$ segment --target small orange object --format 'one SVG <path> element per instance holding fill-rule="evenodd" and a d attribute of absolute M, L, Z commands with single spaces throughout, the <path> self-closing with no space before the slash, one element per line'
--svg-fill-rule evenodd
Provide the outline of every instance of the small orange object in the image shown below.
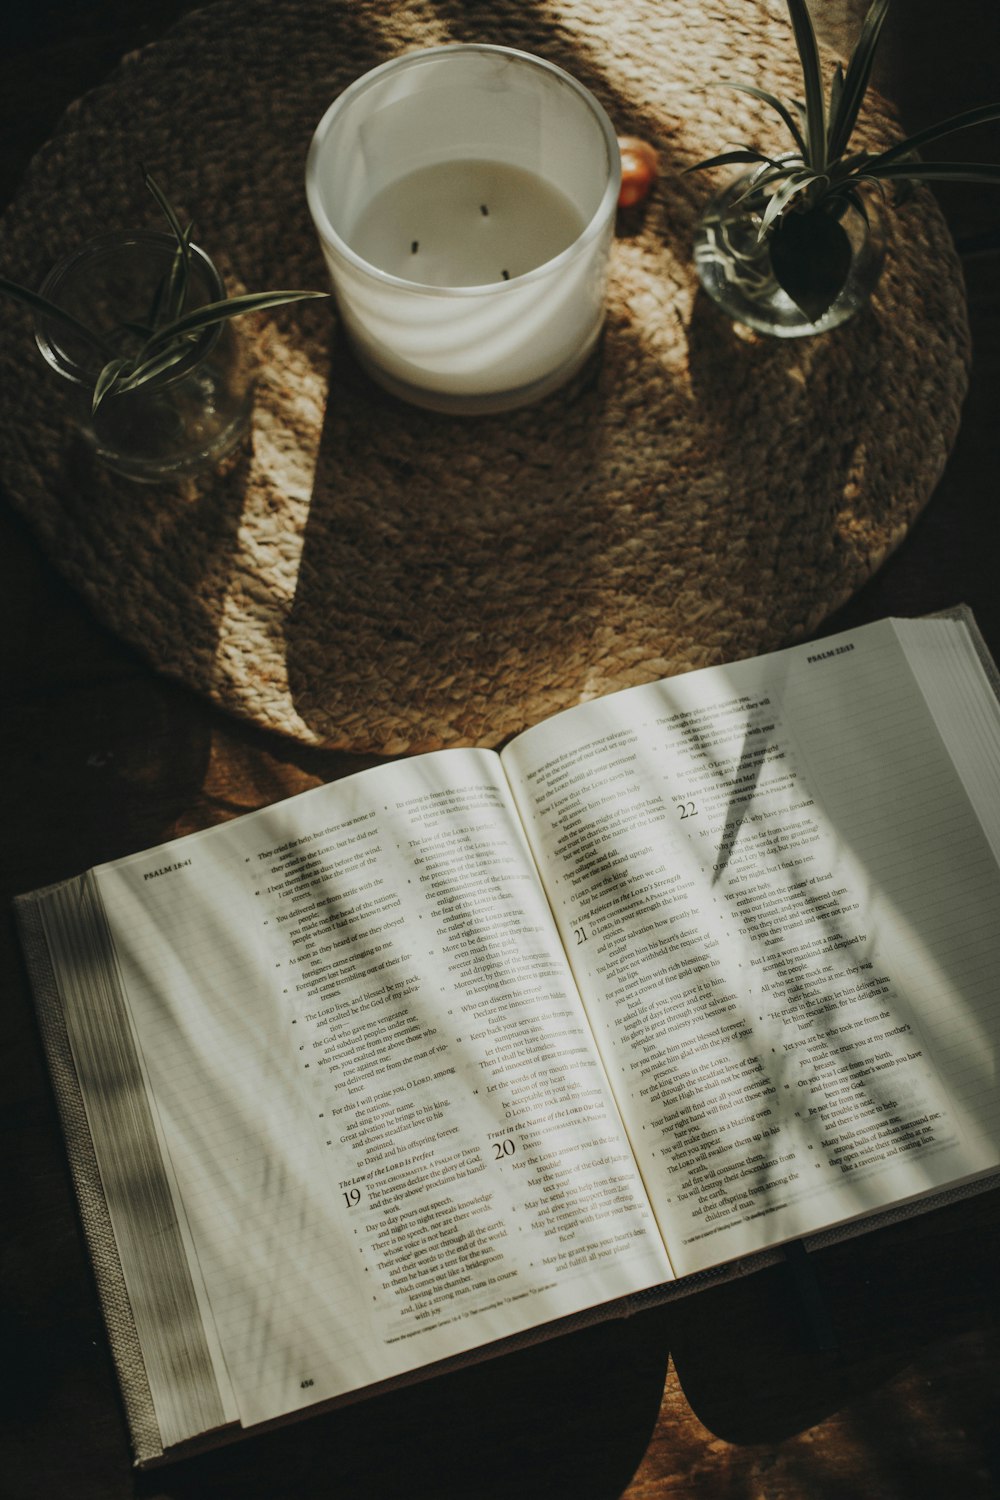
<path fill-rule="evenodd" d="M 618 202 L 620 208 L 628 208 L 644 201 L 651 191 L 659 170 L 658 154 L 649 143 L 637 137 L 628 136 L 618 138 L 622 169 L 621 185 Z"/>

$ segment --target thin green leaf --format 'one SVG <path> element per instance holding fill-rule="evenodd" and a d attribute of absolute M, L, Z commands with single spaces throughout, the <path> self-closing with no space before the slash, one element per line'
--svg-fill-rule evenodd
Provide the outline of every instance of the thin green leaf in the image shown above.
<path fill-rule="evenodd" d="M 192 311 L 173 323 L 158 330 L 147 346 L 147 351 L 182 335 L 198 331 L 230 318 L 300 300 L 327 298 L 329 294 L 325 292 L 307 291 L 274 291 L 265 293 L 251 293 L 205 305 Z"/>
<path fill-rule="evenodd" d="M 920 149 L 926 144 L 959 130 L 1000 119 L 1000 102 L 976 107 L 947 118 L 908 137 L 873 158 L 873 162 L 886 163 Z"/>
<path fill-rule="evenodd" d="M 891 0 L 873 0 L 865 19 L 850 61 L 836 110 L 831 100 L 829 135 L 829 159 L 833 160 L 843 154 L 853 132 L 861 106 L 869 84 L 876 51 Z"/>
<path fill-rule="evenodd" d="M 829 160 L 834 156 L 831 143 L 834 132 L 834 123 L 840 113 L 844 87 L 844 71 L 842 65 L 838 62 L 835 67 L 831 84 L 827 114 L 828 126 L 827 150 Z"/>
<path fill-rule="evenodd" d="M 106 352 L 106 345 L 104 340 L 72 315 L 39 294 L 0 275 L 0 291 L 69 328 L 101 352 Z"/>
<path fill-rule="evenodd" d="M 180 362 L 190 351 L 190 343 L 186 341 L 179 341 L 152 355 L 141 362 L 136 364 L 129 374 L 117 382 L 116 393 L 125 393 L 147 383 L 159 375 L 164 373 Z"/>
<path fill-rule="evenodd" d="M 819 179 L 819 174 L 805 174 L 787 182 L 777 189 L 768 202 L 758 233 L 758 240 L 764 240 L 771 226 L 780 214 L 796 195 L 806 190 L 811 184 Z"/>
<path fill-rule="evenodd" d="M 189 281 L 190 241 L 193 227 L 190 223 L 182 233 L 182 238 L 174 251 L 169 272 L 159 281 L 150 314 L 150 321 L 153 330 L 164 324 L 175 321 L 183 312 Z"/>
<path fill-rule="evenodd" d="M 92 395 L 91 412 L 95 413 L 105 397 L 117 384 L 122 371 L 131 362 L 125 357 L 116 357 L 111 360 L 103 367 L 98 376 Z"/>
<path fill-rule="evenodd" d="M 766 190 L 777 183 L 801 176 L 803 168 L 779 164 L 772 168 L 763 168 L 759 174 L 754 174 L 752 179 L 745 188 L 733 201 L 733 207 L 748 203 L 753 199 L 766 199 Z M 759 205 L 756 210 L 750 210 L 760 212 Z"/>
<path fill-rule="evenodd" d="M 806 154 L 809 166 L 820 173 L 824 170 L 826 163 L 826 139 L 825 110 L 819 49 L 811 16 L 806 0 L 786 0 L 801 64 L 805 93 L 806 121 Z"/>
<path fill-rule="evenodd" d="M 169 275 L 164 275 L 158 282 L 148 316 L 148 321 L 151 326 L 150 332 L 155 331 L 161 316 L 161 312 L 166 300 Z"/>
<path fill-rule="evenodd" d="M 704 160 L 685 168 L 681 175 L 685 175 L 690 172 L 701 170 L 723 165 L 729 165 L 741 163 L 759 163 L 774 166 L 780 165 L 771 158 L 762 153 L 751 148 L 741 148 L 732 150 Z"/>
<path fill-rule="evenodd" d="M 167 277 L 159 285 L 150 318 L 154 328 L 175 322 L 182 314 L 186 298 L 189 276 L 190 243 L 194 225 L 190 222 L 186 229 L 182 228 L 176 211 L 151 174 L 143 168 L 144 184 L 156 200 L 167 219 L 176 241 L 176 251 Z"/>
<path fill-rule="evenodd" d="M 188 260 L 180 245 L 174 255 L 169 273 L 162 285 L 162 297 L 158 299 L 158 305 L 154 319 L 154 329 L 160 325 L 174 322 L 182 315 L 186 298 L 188 281 Z"/>
<path fill-rule="evenodd" d="M 171 322 L 180 317 L 184 310 L 190 278 L 190 248 L 193 223 L 189 223 L 183 233 L 182 243 L 178 246 L 171 269 L 163 316 L 164 322 Z"/>
<path fill-rule="evenodd" d="M 848 176 L 855 172 L 864 170 L 867 163 L 875 158 L 875 153 L 864 151 L 859 151 L 841 157 L 835 168 L 831 168 L 831 171 L 835 170 L 838 176 Z"/>
<path fill-rule="evenodd" d="M 870 221 L 867 205 L 862 194 L 852 186 L 844 186 L 835 196 L 844 203 L 852 205 L 867 225 Z"/>
<path fill-rule="evenodd" d="M 959 181 L 1000 183 L 1000 163 L 972 163 L 926 162 L 921 160 L 884 162 L 877 159 L 866 168 L 866 177 L 870 180 Z"/>
<path fill-rule="evenodd" d="M 847 183 L 841 182 L 833 190 L 838 196 L 843 196 L 849 188 L 866 186 L 877 190 L 884 201 L 889 190 L 886 182 L 862 172 L 855 174 Z M 898 179 L 900 184 L 905 179 Z"/>
<path fill-rule="evenodd" d="M 179 246 L 186 246 L 186 241 L 185 233 L 182 229 L 175 210 L 150 173 L 143 168 L 143 179 L 145 187 L 150 191 L 168 220 Z"/>
<path fill-rule="evenodd" d="M 752 85 L 733 79 L 728 79 L 707 85 L 710 87 L 729 87 L 758 99 L 767 104 L 777 112 L 791 134 L 796 145 L 801 152 L 805 153 L 806 145 L 802 132 L 785 104 L 773 94 Z"/>

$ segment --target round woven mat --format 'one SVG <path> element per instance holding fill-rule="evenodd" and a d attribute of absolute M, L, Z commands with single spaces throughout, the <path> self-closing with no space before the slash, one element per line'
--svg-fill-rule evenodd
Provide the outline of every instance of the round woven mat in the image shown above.
<path fill-rule="evenodd" d="M 0 479 L 52 558 L 108 624 L 163 670 L 235 713 L 309 743 L 388 753 L 460 743 L 494 744 L 554 710 L 628 684 L 777 647 L 814 628 L 883 562 L 931 494 L 955 435 L 966 382 L 968 334 L 960 274 L 942 218 L 926 195 L 891 215 L 887 267 L 872 306 L 831 334 L 806 341 L 768 341 L 732 326 L 698 291 L 689 253 L 694 221 L 714 182 L 683 167 L 740 139 L 778 147 L 770 112 L 747 96 L 701 86 L 739 73 L 786 98 L 800 91 L 787 13 L 778 0 L 548 0 L 544 6 L 517 0 L 225 0 L 187 18 L 162 42 L 125 60 L 111 81 L 75 106 L 36 161 L 0 229 L 0 268 L 36 286 L 51 263 L 93 232 L 158 220 L 138 165 L 150 168 L 227 274 L 231 289 L 328 285 L 302 190 L 305 157 L 314 126 L 333 97 L 359 74 L 403 50 L 455 40 L 502 42 L 547 57 L 575 74 L 604 102 L 619 132 L 651 138 L 662 154 L 663 176 L 645 212 L 618 226 L 603 353 L 573 387 L 523 412 L 485 418 L 448 418 L 405 407 L 362 377 L 336 331 L 331 302 L 243 321 L 262 368 L 250 448 L 230 470 L 175 488 L 132 484 L 92 467 L 71 436 L 60 380 L 31 354 L 28 318 L 16 304 L 0 304 Z M 876 143 L 895 134 L 890 110 L 872 99 L 862 135 Z"/>

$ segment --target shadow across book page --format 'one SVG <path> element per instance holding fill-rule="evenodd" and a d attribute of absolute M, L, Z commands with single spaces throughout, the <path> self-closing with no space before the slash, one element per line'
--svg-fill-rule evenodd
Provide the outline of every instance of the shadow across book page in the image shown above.
<path fill-rule="evenodd" d="M 451 749 L 384 766 L 111 864 L 18 903 L 39 1009 L 139 1462 L 216 1432 L 231 1435 L 528 1339 L 751 1269 L 792 1238 L 816 1242 L 987 1184 L 1000 1165 L 996 981 L 1000 951 L 1000 707 L 974 624 L 957 617 L 881 622 L 826 641 L 613 694 L 555 716 L 518 737 L 502 752 Z"/>

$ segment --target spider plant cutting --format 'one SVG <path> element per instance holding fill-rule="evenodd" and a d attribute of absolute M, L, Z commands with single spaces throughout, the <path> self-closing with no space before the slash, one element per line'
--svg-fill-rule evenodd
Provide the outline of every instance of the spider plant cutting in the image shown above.
<path fill-rule="evenodd" d="M 91 413 L 95 413 L 109 397 L 120 396 L 169 377 L 176 368 L 189 358 L 208 330 L 234 318 L 292 302 L 329 296 L 327 292 L 287 290 L 242 294 L 191 306 L 196 251 L 192 241 L 193 224 L 182 227 L 176 211 L 150 173 L 143 171 L 143 181 L 167 218 L 173 247 L 168 266 L 157 277 L 143 315 L 127 317 L 108 326 L 100 307 L 95 307 L 88 320 L 46 296 L 0 276 L 0 291 L 28 306 L 39 317 L 65 331 L 66 335 L 97 357 L 97 371 L 91 395 Z"/>
<path fill-rule="evenodd" d="M 837 64 L 827 93 L 815 30 L 806 0 L 786 0 L 802 74 L 803 100 L 784 101 L 769 90 L 734 78 L 719 83 L 763 101 L 777 116 L 787 133 L 786 150 L 767 152 L 746 143 L 694 164 L 688 171 L 738 164 L 747 169 L 738 190 L 728 196 L 728 213 L 752 224 L 752 235 L 741 240 L 727 235 L 722 249 L 717 236 L 713 253 L 731 256 L 733 277 L 750 287 L 754 269 L 766 254 L 770 276 L 807 320 L 803 332 L 827 318 L 849 280 L 858 234 L 851 234 L 851 221 L 867 226 L 872 206 L 870 190 L 894 191 L 897 201 L 917 184 L 956 181 L 1000 183 L 1000 164 L 923 160 L 919 153 L 924 146 L 963 129 L 1000 118 L 1000 102 L 971 108 L 921 130 L 882 151 L 852 149 L 851 142 L 871 78 L 874 60 L 891 0 L 872 0 L 847 67 Z"/>

